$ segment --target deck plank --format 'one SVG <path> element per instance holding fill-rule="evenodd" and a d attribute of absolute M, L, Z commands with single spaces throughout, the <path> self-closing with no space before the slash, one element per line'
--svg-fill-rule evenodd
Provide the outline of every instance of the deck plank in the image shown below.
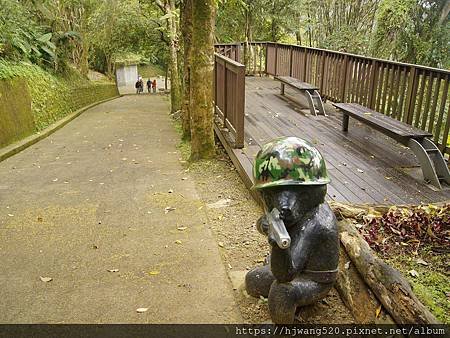
<path fill-rule="evenodd" d="M 260 146 L 273 138 L 291 135 L 301 137 L 313 143 L 324 156 L 332 182 L 328 186 L 327 199 L 347 203 L 390 204 L 413 204 L 446 201 L 450 200 L 450 189 L 435 191 L 421 181 L 421 178 L 414 178 L 406 174 L 401 168 L 417 167 L 418 163 L 411 151 L 380 133 L 350 118 L 350 126 L 348 134 L 341 131 L 342 113 L 329 105 L 325 105 L 328 117 L 305 114 L 299 105 L 289 100 L 290 95 L 300 103 L 307 103 L 294 91 L 286 90 L 286 97 L 279 95 L 280 84 L 269 77 L 246 77 L 245 146 L 242 150 L 233 150 L 234 160 L 240 162 L 240 174 L 246 176 L 244 181 L 248 187 L 252 181 L 251 165 Z"/>

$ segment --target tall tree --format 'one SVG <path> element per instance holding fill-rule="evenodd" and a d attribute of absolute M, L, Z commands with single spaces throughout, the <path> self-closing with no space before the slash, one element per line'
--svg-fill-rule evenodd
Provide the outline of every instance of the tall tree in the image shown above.
<path fill-rule="evenodd" d="M 167 28 L 167 32 L 169 39 L 169 64 L 171 84 L 171 112 L 173 113 L 181 110 L 181 79 L 179 71 L 178 52 L 179 45 L 178 38 L 179 40 L 178 17 L 175 0 L 155 0 L 156 5 L 160 8 L 164 15 L 161 19 L 166 20 Z"/>
<path fill-rule="evenodd" d="M 192 5 L 193 0 L 184 0 L 182 5 L 181 26 L 183 41 L 184 58 L 183 67 L 183 85 L 182 108 L 182 121 L 183 139 L 190 139 L 191 134 L 190 127 L 190 115 L 191 93 L 191 69 L 192 47 L 192 32 L 193 28 L 192 17 Z"/>
<path fill-rule="evenodd" d="M 214 58 L 214 38 L 215 16 L 216 11 L 215 4 L 215 0 L 193 0 L 193 14 L 192 49 L 196 53 L 192 53 L 191 68 L 191 102 L 190 117 L 191 139 L 191 160 L 210 158 L 215 154 L 214 142 L 213 117 L 213 80 Z"/>

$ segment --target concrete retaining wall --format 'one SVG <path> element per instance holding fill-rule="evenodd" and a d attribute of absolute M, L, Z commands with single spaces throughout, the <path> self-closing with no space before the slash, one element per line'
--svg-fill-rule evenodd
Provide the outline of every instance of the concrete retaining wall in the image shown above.
<path fill-rule="evenodd" d="M 6 80 L 0 80 L 0 148 L 29 136 L 42 129 L 41 125 L 48 125 L 55 122 L 55 112 L 58 120 L 59 119 L 78 109 L 98 101 L 113 97 L 118 95 L 117 86 L 112 83 L 94 83 L 83 87 L 73 88 L 65 93 L 58 99 L 53 98 L 46 104 L 48 112 L 38 112 L 33 110 L 33 98 L 28 87 L 26 79 L 17 77 Z"/>

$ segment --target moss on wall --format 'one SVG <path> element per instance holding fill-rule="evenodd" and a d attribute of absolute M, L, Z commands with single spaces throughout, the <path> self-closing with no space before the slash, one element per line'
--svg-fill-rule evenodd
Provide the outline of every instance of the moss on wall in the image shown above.
<path fill-rule="evenodd" d="M 159 66 L 155 65 L 147 64 L 139 64 L 138 67 L 138 74 L 144 78 L 144 79 L 157 77 L 158 76 L 163 76 L 165 75 L 164 70 L 162 70 Z"/>
<path fill-rule="evenodd" d="M 31 97 L 25 80 L 21 78 L 16 78 L 8 80 L 0 81 L 0 147 L 21 139 L 35 132 L 35 126 L 33 117 L 31 113 Z"/>
<path fill-rule="evenodd" d="M 118 95 L 115 83 L 91 82 L 83 78 L 73 71 L 63 76 L 56 76 L 36 66 L 22 63 L 18 64 L 13 64 L 2 61 L 0 65 L 0 148 L 43 129 L 76 110 L 98 101 Z"/>

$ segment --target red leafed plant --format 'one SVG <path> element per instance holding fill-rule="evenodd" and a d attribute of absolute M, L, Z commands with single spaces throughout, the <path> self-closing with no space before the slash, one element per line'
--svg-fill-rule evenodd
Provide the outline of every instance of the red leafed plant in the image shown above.
<path fill-rule="evenodd" d="M 364 226 L 358 228 L 372 249 L 381 252 L 387 251 L 392 243 L 400 245 L 413 247 L 417 248 L 420 243 L 427 243 L 446 251 L 450 251 L 450 203 L 443 206 L 423 205 L 409 208 L 399 207 L 391 207 L 388 212 L 379 217 L 364 217 Z"/>

